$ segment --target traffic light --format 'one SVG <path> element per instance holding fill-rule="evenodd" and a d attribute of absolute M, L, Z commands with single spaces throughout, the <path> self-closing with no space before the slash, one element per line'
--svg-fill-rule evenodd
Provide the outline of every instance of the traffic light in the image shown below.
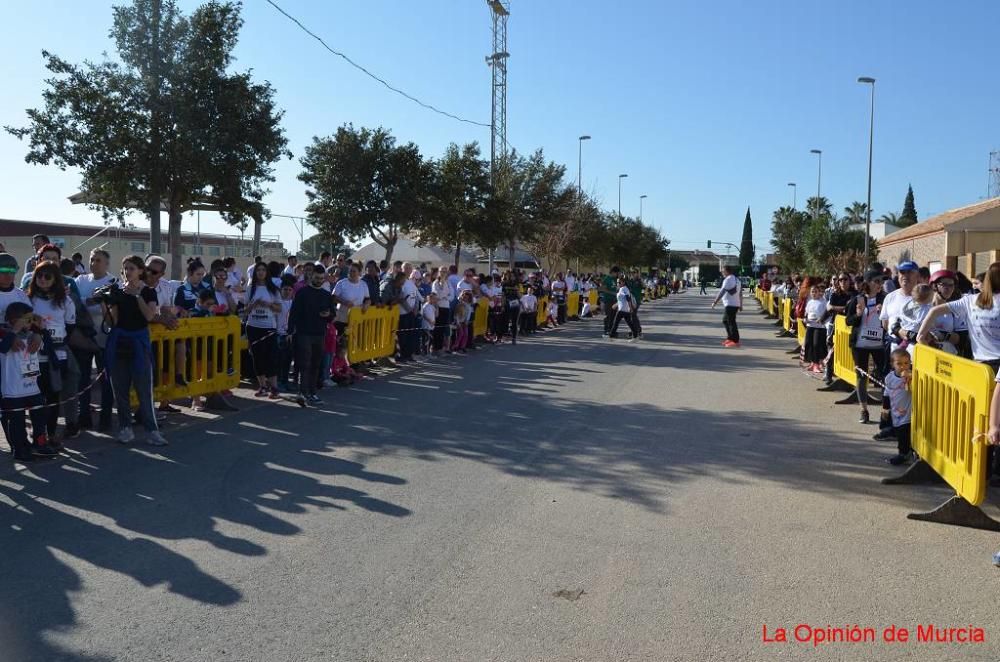
<path fill-rule="evenodd" d="M 712 242 L 713 241 L 709 240 L 707 242 L 707 248 L 710 249 L 712 248 Z"/>

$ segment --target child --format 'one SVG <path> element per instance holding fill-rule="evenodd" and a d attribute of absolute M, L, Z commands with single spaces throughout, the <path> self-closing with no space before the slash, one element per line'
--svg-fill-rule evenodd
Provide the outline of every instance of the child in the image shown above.
<path fill-rule="evenodd" d="M 521 331 L 522 335 L 534 333 L 537 325 L 537 305 L 538 301 L 533 288 L 529 287 L 521 298 L 521 321 L 522 327 Z"/>
<path fill-rule="evenodd" d="M 437 317 L 437 295 L 432 292 L 427 295 L 427 299 L 421 308 L 422 330 L 423 328 L 421 353 L 427 355 L 429 348 L 433 347 L 432 340 Z"/>
<path fill-rule="evenodd" d="M 913 357 L 917 333 L 933 305 L 934 290 L 928 284 L 920 284 L 914 287 L 911 301 L 905 304 L 891 331 L 894 335 L 902 340 L 898 347 L 907 349 L 911 357 Z M 957 353 L 952 345 L 948 344 L 951 348 L 950 353 Z"/>
<path fill-rule="evenodd" d="M 550 299 L 547 308 L 547 314 L 546 325 L 552 327 L 557 327 L 558 325 L 557 321 L 558 305 L 554 300 Z"/>
<path fill-rule="evenodd" d="M 592 317 L 592 313 L 591 306 L 588 299 L 584 299 L 582 307 L 581 316 L 583 318 L 588 318 Z"/>
<path fill-rule="evenodd" d="M 291 340 L 288 335 L 288 322 L 294 294 L 294 283 L 289 282 L 290 280 L 283 279 L 280 292 L 281 298 L 281 310 L 278 315 L 277 327 L 278 339 L 278 385 L 280 390 L 289 391 L 289 375 L 292 357 Z"/>
<path fill-rule="evenodd" d="M 44 401 L 38 382 L 40 374 L 40 351 L 29 353 L 28 348 L 34 338 L 37 344 L 38 336 L 32 333 L 32 326 L 37 331 L 42 328 L 41 320 L 34 315 L 32 307 L 23 302 L 15 301 L 8 306 L 5 312 L 6 327 L 0 341 L 0 406 L 3 410 L 3 425 L 16 462 L 31 462 L 34 454 L 50 457 L 59 453 L 49 444 L 46 432 L 47 412 L 45 408 L 32 409 L 28 413 L 31 419 L 33 442 L 29 444 L 26 425 L 26 408 L 42 406 Z M 44 341 L 51 351 L 51 343 L 46 334 Z"/>
<path fill-rule="evenodd" d="M 324 350 L 323 357 L 320 369 L 320 382 L 317 386 L 317 389 L 327 386 L 331 386 L 336 383 L 330 378 L 333 360 L 341 341 L 340 340 L 339 333 L 335 323 L 335 318 L 331 317 L 326 327 L 324 339 Z M 347 341 L 346 336 L 343 341 L 346 347 Z M 300 373 L 300 381 L 302 378 Z"/>
<path fill-rule="evenodd" d="M 910 386 L 912 371 L 910 355 L 905 348 L 898 348 L 892 352 L 890 358 L 893 370 L 885 376 L 885 389 L 890 402 L 892 428 L 896 438 L 898 451 L 897 455 L 885 459 L 890 464 L 896 466 L 912 461 L 911 438 L 911 417 L 912 397 L 910 391 Z"/>
<path fill-rule="evenodd" d="M 810 293 L 810 298 L 805 307 L 806 335 L 804 346 L 804 360 L 808 365 L 808 371 L 814 373 L 823 373 L 822 363 L 827 355 L 825 318 L 828 304 L 821 286 L 817 284 L 812 286 Z"/>
<path fill-rule="evenodd" d="M 215 315 L 215 311 L 218 305 L 214 289 L 203 289 L 198 292 L 196 301 L 190 313 L 191 318 L 211 317 Z"/>
<path fill-rule="evenodd" d="M 333 381 L 340 386 L 347 386 L 360 380 L 363 376 L 352 368 L 347 357 L 347 343 L 340 343 L 337 348 L 337 352 L 332 364 L 331 375 Z"/>
<path fill-rule="evenodd" d="M 469 339 L 469 320 L 471 317 L 471 290 L 465 290 L 456 304 L 454 314 L 454 324 L 456 328 L 456 339 L 452 347 L 454 351 L 465 353 L 467 344 Z"/>

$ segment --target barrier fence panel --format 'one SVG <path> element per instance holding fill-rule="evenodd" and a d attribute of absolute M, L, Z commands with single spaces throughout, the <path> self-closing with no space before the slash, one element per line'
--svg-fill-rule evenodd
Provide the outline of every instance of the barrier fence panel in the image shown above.
<path fill-rule="evenodd" d="M 397 305 L 391 306 L 369 306 L 366 312 L 360 307 L 354 307 L 349 310 L 347 333 L 348 360 L 352 362 L 371 360 L 394 355 L 396 344 L 396 335 L 399 323 L 399 310 Z"/>
<path fill-rule="evenodd" d="M 155 401 L 172 400 L 214 393 L 238 387 L 240 378 L 241 358 L 241 324 L 239 318 L 232 316 L 213 317 L 179 320 L 177 329 L 171 330 L 160 324 L 150 325 L 150 337 L 155 368 L 153 376 L 154 396 Z M 179 366 L 176 361 L 177 349 L 181 342 L 187 349 L 185 365 Z M 189 384 L 182 386 L 175 384 L 175 376 L 180 372 Z"/>
<path fill-rule="evenodd" d="M 487 331 L 487 327 L 489 310 L 489 305 L 487 299 L 481 299 L 476 306 L 473 318 L 472 330 L 473 338 L 477 338 L 484 337 Z"/>
<path fill-rule="evenodd" d="M 538 300 L 538 306 L 536 315 L 537 325 L 540 327 L 544 325 L 547 318 L 548 297 L 543 297 Z"/>
<path fill-rule="evenodd" d="M 588 292 L 588 300 L 591 306 L 593 314 L 597 315 L 598 295 L 598 291 L 595 289 L 593 289 Z"/>
<path fill-rule="evenodd" d="M 570 292 L 567 297 L 567 319 L 575 319 L 579 317 L 580 307 L 580 292 Z"/>
<path fill-rule="evenodd" d="M 792 309 L 792 303 L 790 298 L 786 297 L 782 299 L 782 312 L 783 328 L 789 333 L 793 333 L 792 319 L 791 315 Z"/>
<path fill-rule="evenodd" d="M 805 345 L 806 327 L 803 321 L 800 318 L 797 322 L 797 340 L 800 347 L 804 347 Z"/>
<path fill-rule="evenodd" d="M 834 367 L 833 372 L 836 377 L 851 385 L 855 384 L 856 378 L 855 363 L 850 345 L 851 327 L 847 325 L 845 316 L 839 315 L 835 318 L 834 339 Z"/>
<path fill-rule="evenodd" d="M 987 485 L 987 448 L 984 437 L 988 430 L 990 402 L 994 388 L 994 374 L 992 369 L 984 364 L 954 356 L 925 345 L 915 347 L 911 390 L 913 395 L 911 430 L 912 449 L 921 457 L 902 477 L 882 481 L 889 484 L 923 482 L 937 474 L 956 491 L 956 495 L 930 513 L 910 513 L 908 518 L 999 531 L 1000 523 L 992 519 L 978 507 L 985 500 Z"/>

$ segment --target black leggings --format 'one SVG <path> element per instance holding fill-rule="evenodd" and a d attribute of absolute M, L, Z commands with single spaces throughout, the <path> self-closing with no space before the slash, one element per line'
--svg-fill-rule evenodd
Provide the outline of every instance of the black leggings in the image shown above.
<path fill-rule="evenodd" d="M 807 327 L 806 332 L 804 348 L 804 359 L 806 363 L 820 363 L 824 361 L 827 353 L 826 342 L 826 331 L 825 327 Z"/>
<path fill-rule="evenodd" d="M 723 322 L 726 332 L 728 340 L 735 342 L 740 342 L 740 337 L 736 317 L 739 310 L 739 306 L 726 306 L 725 308 Z"/>
<path fill-rule="evenodd" d="M 877 379 L 881 379 L 884 360 L 884 349 L 879 348 L 871 349 L 852 347 L 852 355 L 855 366 L 871 374 Z M 868 399 L 867 385 L 868 377 L 860 371 L 856 371 L 856 392 L 860 405 L 866 406 Z"/>
<path fill-rule="evenodd" d="M 268 329 L 255 327 L 247 325 L 246 329 L 248 342 L 250 343 L 250 351 L 256 376 L 260 377 L 269 378 L 277 376 L 278 351 L 277 334 L 276 329 Z"/>

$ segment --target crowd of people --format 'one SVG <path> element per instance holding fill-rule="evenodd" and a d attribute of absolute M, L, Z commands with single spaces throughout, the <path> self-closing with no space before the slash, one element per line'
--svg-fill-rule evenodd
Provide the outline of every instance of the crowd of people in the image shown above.
<path fill-rule="evenodd" d="M 1000 373 L 1000 262 L 971 279 L 961 272 L 942 269 L 933 271 L 907 259 L 890 270 L 877 263 L 863 273 L 844 272 L 822 277 L 794 274 L 772 282 L 766 273 L 756 286 L 793 302 L 793 318 L 803 320 L 807 331 L 800 351 L 805 370 L 822 376 L 829 387 L 833 384 L 833 331 L 836 318 L 842 315 L 850 331 L 850 345 L 856 370 L 855 395 L 860 408 L 859 423 L 870 423 L 868 384 L 870 380 L 882 387 L 883 393 L 878 432 L 873 435 L 876 440 L 896 440 L 897 452 L 885 460 L 893 465 L 908 464 L 915 459 L 910 440 L 912 401 L 909 388 L 915 345 L 924 343 L 947 353 L 981 362 Z M 1000 398 L 995 398 L 989 437 L 992 443 L 1000 443 Z M 991 453 L 991 474 L 1000 477 L 997 455 Z"/>
<path fill-rule="evenodd" d="M 605 335 L 614 339 L 623 321 L 635 339 L 642 334 L 637 315 L 646 288 L 664 284 L 662 278 L 614 268 L 610 274 L 510 270 L 479 273 L 471 269 L 400 262 L 352 262 L 344 255 L 324 254 L 309 262 L 290 255 L 284 262 L 256 259 L 244 272 L 231 257 L 210 262 L 189 258 L 182 281 L 168 280 L 166 259 L 156 255 L 126 257 L 113 271 L 108 252 L 95 248 L 84 266 L 80 253 L 68 259 L 45 235 L 37 235 L 19 281 L 19 259 L 0 248 L 0 387 L 3 430 L 16 461 L 25 462 L 59 453 L 65 440 L 76 438 L 85 428 L 114 435 L 124 445 L 135 441 L 134 427 L 141 424 L 151 445 L 168 444 L 158 427 L 165 415 L 179 412 L 176 401 L 155 402 L 154 387 L 158 375 L 167 371 L 178 387 L 187 387 L 194 351 L 189 340 L 172 341 L 172 355 L 162 360 L 151 347 L 150 325 L 176 329 L 181 319 L 237 315 L 249 347 L 243 365 L 258 398 L 292 397 L 304 405 L 321 403 L 321 389 L 365 379 L 365 367 L 351 365 L 347 348 L 352 307 L 397 306 L 399 316 L 395 360 L 401 364 L 440 354 L 464 354 L 477 349 L 472 324 L 478 307 L 488 308 L 484 343 L 499 344 L 534 334 L 540 326 L 557 327 L 576 315 L 591 317 L 590 291 L 597 290 L 605 317 Z M 229 391 L 190 397 L 191 410 L 234 409 Z M 578 310 L 566 310 L 573 292 L 580 293 Z M 134 391 L 138 405 L 133 412 L 129 392 Z"/>

